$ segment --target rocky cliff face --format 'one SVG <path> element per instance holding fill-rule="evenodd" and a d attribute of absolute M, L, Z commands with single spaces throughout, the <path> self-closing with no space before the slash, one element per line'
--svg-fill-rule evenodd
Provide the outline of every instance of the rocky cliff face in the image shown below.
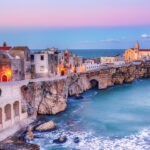
<path fill-rule="evenodd" d="M 80 94 L 89 89 L 90 89 L 90 84 L 87 77 L 85 75 L 81 76 L 83 75 L 74 74 L 76 75 L 71 76 L 66 80 L 68 80 L 67 83 L 68 81 L 67 87 L 68 85 L 68 94 L 71 96 Z"/>
<path fill-rule="evenodd" d="M 23 98 L 22 104 L 23 106 L 24 111 L 27 111 L 29 115 L 32 115 L 37 113 L 40 114 L 53 114 L 53 115 L 65 110 L 67 106 L 66 102 L 67 102 L 68 95 L 74 95 L 82 93 L 85 91 L 90 88 L 89 83 L 86 77 L 79 77 L 79 75 L 75 74 L 71 76 L 70 76 L 66 79 L 55 81 L 34 82 L 30 82 L 27 86 L 22 86 L 21 90 Z"/>
<path fill-rule="evenodd" d="M 65 91 L 66 84 L 65 80 L 61 80 L 57 81 L 48 81 L 40 82 L 30 83 L 26 86 L 23 86 L 21 90 L 22 91 L 23 99 L 24 103 L 23 108 L 28 111 L 28 114 L 31 115 L 38 113 L 39 114 L 55 114 L 57 113 L 65 110 L 67 106 L 66 103 L 67 96 L 67 91 Z"/>
<path fill-rule="evenodd" d="M 127 67 L 113 68 L 111 68 L 94 72 L 90 73 L 76 74 L 69 76 L 68 78 L 56 81 L 31 82 L 26 86 L 22 86 L 21 90 L 23 98 L 22 103 L 22 104 L 24 111 L 27 111 L 29 115 L 37 114 L 53 114 L 53 115 L 65 110 L 67 106 L 66 102 L 67 102 L 68 95 L 70 96 L 79 94 L 84 92 L 92 87 L 90 81 L 93 77 L 96 77 L 96 81 L 97 79 L 99 85 L 99 89 L 104 89 L 110 86 L 117 84 L 129 83 L 133 81 L 134 79 L 146 77 L 146 78 L 150 77 L 150 64 L 148 63 L 143 63 L 145 64 L 135 65 L 131 65 Z"/>
<path fill-rule="evenodd" d="M 150 77 L 150 65 L 148 64 L 142 64 L 138 65 L 134 65 L 126 67 L 118 68 L 116 69 L 115 73 L 112 74 L 112 80 L 113 84 L 117 84 L 128 83 L 132 82 L 135 79 L 142 78 L 146 78 Z"/>

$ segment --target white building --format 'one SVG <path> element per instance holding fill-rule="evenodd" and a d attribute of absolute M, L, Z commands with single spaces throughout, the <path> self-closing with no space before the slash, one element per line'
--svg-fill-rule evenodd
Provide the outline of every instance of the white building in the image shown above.
<path fill-rule="evenodd" d="M 89 63 L 85 64 L 85 70 L 88 71 L 95 70 L 100 68 L 100 64 L 95 64 L 97 63 L 87 64 Z"/>
<path fill-rule="evenodd" d="M 101 57 L 100 60 L 101 64 L 114 64 L 115 60 L 115 57 Z"/>
<path fill-rule="evenodd" d="M 36 77 L 44 77 L 48 76 L 49 62 L 48 58 L 48 54 L 47 53 L 43 53 L 41 52 L 39 53 L 35 53 L 31 55 L 32 65 L 32 69 L 33 71 L 36 75 Z"/>
<path fill-rule="evenodd" d="M 58 49 L 53 47 L 54 48 L 48 48 L 42 52 L 45 52 L 43 53 L 53 54 L 58 51 Z"/>
<path fill-rule="evenodd" d="M 124 58 L 121 56 L 117 56 L 115 57 L 101 57 L 100 60 L 101 64 L 104 65 L 117 65 L 118 66 L 126 64 L 125 63 Z"/>
<path fill-rule="evenodd" d="M 21 86 L 26 84 L 29 82 L 21 81 L 19 82 L 14 82 L 4 83 L 0 83 L 0 141 L 4 140 L 6 138 L 11 135 L 12 135 L 23 127 L 24 127 L 25 123 L 27 123 L 27 120 L 26 120 L 28 117 L 27 111 L 22 108 L 22 98 L 21 89 L 20 91 Z"/>
<path fill-rule="evenodd" d="M 119 61 L 115 61 L 114 64 L 115 65 L 120 66 L 121 65 L 125 65 L 125 61 L 121 60 L 117 60 Z"/>
<path fill-rule="evenodd" d="M 77 68 L 77 72 L 83 72 L 95 70 L 100 68 L 100 64 L 94 63 L 94 60 L 86 60 L 85 63 L 84 63 L 78 67 Z"/>

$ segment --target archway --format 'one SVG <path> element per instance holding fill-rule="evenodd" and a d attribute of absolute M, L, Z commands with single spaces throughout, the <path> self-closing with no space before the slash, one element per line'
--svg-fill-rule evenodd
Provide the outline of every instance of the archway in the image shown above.
<path fill-rule="evenodd" d="M 65 74 L 64 70 L 61 71 L 61 76 L 64 76 Z"/>
<path fill-rule="evenodd" d="M 8 80 L 7 76 L 6 75 L 2 75 L 2 80 L 1 78 L 2 82 L 7 82 Z"/>
<path fill-rule="evenodd" d="M 95 79 L 94 79 L 90 80 L 91 89 L 92 88 L 97 88 L 97 90 L 99 86 L 99 82 Z"/>
<path fill-rule="evenodd" d="M 5 111 L 5 119 L 6 121 L 11 120 L 11 105 L 9 104 L 7 104 L 4 109 Z"/>
<path fill-rule="evenodd" d="M 20 116 L 19 115 L 19 102 L 17 100 L 15 103 L 14 101 L 13 107 L 14 113 L 14 117 Z"/>
<path fill-rule="evenodd" d="M 2 124 L 2 108 L 0 108 L 0 124 Z"/>

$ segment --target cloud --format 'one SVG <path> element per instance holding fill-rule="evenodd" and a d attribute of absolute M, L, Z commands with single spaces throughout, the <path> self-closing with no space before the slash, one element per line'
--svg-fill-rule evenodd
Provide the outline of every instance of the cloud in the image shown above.
<path fill-rule="evenodd" d="M 143 34 L 142 33 L 141 38 L 147 39 L 150 38 L 150 34 L 145 34 L 147 33 Z"/>
<path fill-rule="evenodd" d="M 80 41 L 80 43 L 85 44 L 92 44 L 101 42 L 104 43 L 119 43 L 121 41 L 119 39 L 107 38 L 109 39 L 104 39 L 93 41 L 86 40 L 84 41 Z M 124 36 L 123 38 L 125 38 Z"/>
<path fill-rule="evenodd" d="M 111 43 L 119 43 L 121 41 L 117 39 L 102 39 L 104 40 L 100 40 L 100 42 Z"/>
<path fill-rule="evenodd" d="M 97 41 L 92 41 L 86 40 L 84 41 L 80 41 L 80 43 L 85 44 L 97 43 Z"/>

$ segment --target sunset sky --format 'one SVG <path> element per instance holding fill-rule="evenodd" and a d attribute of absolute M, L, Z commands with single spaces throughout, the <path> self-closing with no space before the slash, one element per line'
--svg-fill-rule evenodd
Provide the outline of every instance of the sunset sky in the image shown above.
<path fill-rule="evenodd" d="M 60 48 L 113 48 L 125 48 L 130 47 L 134 45 L 135 41 L 139 40 L 143 47 L 150 47 L 150 0 L 73 0 L 75 1 L 67 0 L 1 0 L 0 7 L 0 44 L 6 41 L 11 45 L 27 45 L 32 48 L 42 48 L 54 46 Z"/>

